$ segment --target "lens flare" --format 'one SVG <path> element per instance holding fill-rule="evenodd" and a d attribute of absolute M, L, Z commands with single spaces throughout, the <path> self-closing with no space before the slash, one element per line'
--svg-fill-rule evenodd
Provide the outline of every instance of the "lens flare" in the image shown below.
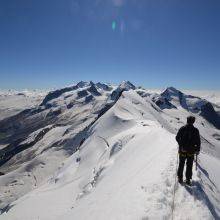
<path fill-rule="evenodd" d="M 114 31 L 116 28 L 116 21 L 113 21 L 112 24 L 112 30 Z"/>

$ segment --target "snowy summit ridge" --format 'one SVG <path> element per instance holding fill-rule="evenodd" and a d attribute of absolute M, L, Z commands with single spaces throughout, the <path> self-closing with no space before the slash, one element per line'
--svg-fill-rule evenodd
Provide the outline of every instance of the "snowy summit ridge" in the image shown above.
<path fill-rule="evenodd" d="M 220 219 L 220 175 L 218 167 L 220 166 L 220 106 L 197 96 L 190 95 L 171 87 L 160 93 L 152 93 L 142 88 L 138 88 L 129 81 L 124 81 L 117 86 L 104 83 L 85 82 L 81 81 L 77 84 L 52 91 L 42 96 L 32 105 L 24 105 L 23 109 L 6 117 L 0 113 L 0 206 L 1 212 L 0 219 L 14 220 L 19 219 L 25 220 L 38 219 L 42 220 L 75 219 L 201 219 Z M 186 188 L 175 184 L 177 157 L 177 145 L 175 139 L 176 131 L 185 123 L 187 115 L 193 115 L 197 118 L 195 126 L 200 130 L 202 142 L 202 152 L 199 156 L 198 170 L 194 170 L 193 181 L 193 188 Z M 175 189 L 175 199 L 173 194 Z"/>

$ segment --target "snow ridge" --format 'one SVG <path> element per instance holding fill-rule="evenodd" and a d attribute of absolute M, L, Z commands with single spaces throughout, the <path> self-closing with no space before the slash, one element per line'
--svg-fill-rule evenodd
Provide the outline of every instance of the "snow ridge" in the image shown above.
<path fill-rule="evenodd" d="M 188 95 L 170 86 L 163 92 L 159 94 L 152 93 L 142 88 L 137 88 L 130 82 L 124 81 L 117 87 L 104 83 L 80 82 L 72 86 L 52 91 L 45 96 L 42 102 L 13 116 L 0 121 L 0 143 L 3 147 L 0 151 L 1 159 L 0 196 L 1 219 L 21 220 L 39 219 L 47 220 L 54 219 L 161 219 L 212 219 L 220 219 L 220 174 L 218 168 L 220 164 L 220 146 L 218 138 L 220 134 L 218 126 L 219 115 L 218 106 L 198 97 Z M 199 129 L 203 140 L 202 147 L 202 152 L 199 156 L 198 170 L 194 169 L 193 184 L 191 188 L 176 184 L 177 146 L 175 139 L 175 135 L 178 128 L 184 125 L 186 117 L 190 114 L 196 115 L 196 125 Z"/>

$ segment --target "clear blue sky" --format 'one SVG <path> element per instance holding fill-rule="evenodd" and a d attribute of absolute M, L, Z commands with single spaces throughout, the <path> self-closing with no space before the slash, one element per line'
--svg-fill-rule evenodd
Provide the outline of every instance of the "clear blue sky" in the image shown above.
<path fill-rule="evenodd" d="M 117 83 L 125 79 L 139 85 L 152 88 L 159 88 L 173 85 L 178 88 L 201 89 L 220 89 L 220 0 L 214 0 L 0 0 L 0 88 L 50 88 L 56 86 L 60 86 L 81 80 L 90 80 Z"/>

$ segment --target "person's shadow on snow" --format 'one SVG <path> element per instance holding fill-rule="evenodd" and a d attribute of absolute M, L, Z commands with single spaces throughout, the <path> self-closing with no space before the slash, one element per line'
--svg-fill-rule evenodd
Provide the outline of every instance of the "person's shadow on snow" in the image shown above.
<path fill-rule="evenodd" d="M 199 182 L 196 181 L 192 181 L 192 186 L 189 186 L 185 185 L 186 190 L 197 200 L 199 200 L 203 202 L 208 208 L 214 218 L 220 220 L 220 217 L 216 211 L 216 209 L 215 207 L 210 200 L 208 196 L 204 190 L 202 186 Z M 220 212 L 220 210 L 217 208 L 219 212 Z"/>

